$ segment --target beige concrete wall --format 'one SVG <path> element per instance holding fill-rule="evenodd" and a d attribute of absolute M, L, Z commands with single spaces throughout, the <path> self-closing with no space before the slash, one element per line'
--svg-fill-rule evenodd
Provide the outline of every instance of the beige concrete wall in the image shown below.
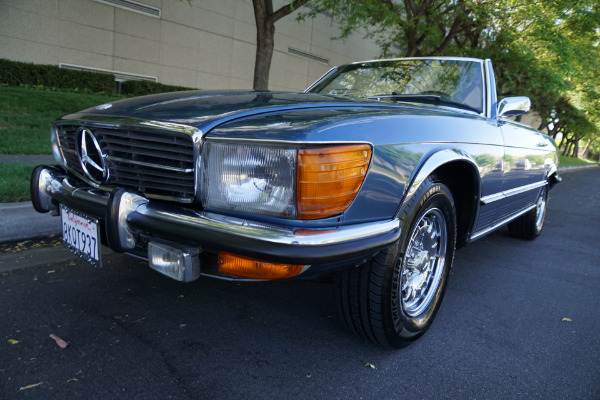
<path fill-rule="evenodd" d="M 162 83 L 207 89 L 252 88 L 256 34 L 251 0 L 194 0 L 190 3 L 178 0 L 135 0 L 140 3 L 162 9 L 161 19 L 126 10 L 92 0 L 0 0 L 0 58 L 43 64 L 72 64 L 81 66 L 155 77 Z M 375 44 L 357 35 L 343 41 L 329 39 L 337 33 L 336 23 L 324 15 L 298 23 L 292 14 L 276 23 L 275 53 L 273 57 L 269 89 L 301 91 L 333 66 L 352 61 L 376 58 L 380 51 Z M 317 62 L 287 53 L 290 48 L 328 59 L 328 63 Z M 288 0 L 274 0 L 275 8 L 285 4 Z"/>

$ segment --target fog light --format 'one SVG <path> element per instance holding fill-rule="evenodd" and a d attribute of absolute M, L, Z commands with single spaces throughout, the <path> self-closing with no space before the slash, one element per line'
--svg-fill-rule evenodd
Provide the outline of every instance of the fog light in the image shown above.
<path fill-rule="evenodd" d="M 268 280 L 289 278 L 297 275 L 304 270 L 304 265 L 279 264 L 235 255 L 230 253 L 220 252 L 218 255 L 218 265 L 220 273 L 252 279 L 263 279 Z"/>
<path fill-rule="evenodd" d="M 200 275 L 200 268 L 198 255 L 200 250 L 193 248 L 187 248 L 183 249 L 174 247 L 163 243 L 153 242 L 148 243 L 148 260 L 151 268 L 173 279 L 184 282 L 189 282 L 198 279 Z"/>

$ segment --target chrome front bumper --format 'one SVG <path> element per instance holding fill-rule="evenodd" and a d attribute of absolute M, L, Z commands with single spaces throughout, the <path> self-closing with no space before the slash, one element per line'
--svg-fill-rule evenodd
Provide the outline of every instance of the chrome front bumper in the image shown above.
<path fill-rule="evenodd" d="M 195 246 L 210 251 L 225 251 L 269 261 L 307 265 L 333 263 L 368 255 L 397 241 L 401 232 L 398 219 L 326 228 L 310 229 L 270 224 L 209 212 L 192 210 L 174 205 L 150 201 L 138 195 L 121 190 L 111 193 L 89 187 L 74 187 L 70 183 L 65 172 L 57 168 L 39 165 L 33 172 L 31 184 L 32 203 L 38 212 L 56 211 L 59 203 L 104 221 L 107 240 L 112 250 L 122 252 L 131 249 L 127 239 L 130 234 L 136 241 L 143 237 L 151 237 L 172 242 Z"/>

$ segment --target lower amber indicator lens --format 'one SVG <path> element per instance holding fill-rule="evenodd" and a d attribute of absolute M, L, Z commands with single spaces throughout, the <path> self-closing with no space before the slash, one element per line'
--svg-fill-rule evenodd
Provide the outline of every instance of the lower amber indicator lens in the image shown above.
<path fill-rule="evenodd" d="M 303 265 L 283 264 L 273 263 L 223 252 L 218 253 L 218 264 L 219 272 L 225 274 L 251 279 L 273 280 L 289 278 L 298 275 L 304 267 Z"/>

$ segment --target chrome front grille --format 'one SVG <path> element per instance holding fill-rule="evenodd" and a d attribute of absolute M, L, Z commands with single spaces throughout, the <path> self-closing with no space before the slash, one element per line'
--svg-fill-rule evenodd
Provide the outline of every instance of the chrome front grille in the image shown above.
<path fill-rule="evenodd" d="M 117 128 L 101 126 L 85 125 L 91 131 L 99 144 L 108 167 L 108 179 L 103 185 L 120 187 L 141 192 L 148 197 L 187 202 L 193 201 L 195 184 L 194 171 L 194 151 L 192 137 L 188 134 L 168 131 L 133 128 L 130 129 L 121 125 Z M 59 143 L 68 167 L 84 177 L 85 175 L 80 163 L 77 152 L 77 136 L 80 125 L 58 125 Z"/>

